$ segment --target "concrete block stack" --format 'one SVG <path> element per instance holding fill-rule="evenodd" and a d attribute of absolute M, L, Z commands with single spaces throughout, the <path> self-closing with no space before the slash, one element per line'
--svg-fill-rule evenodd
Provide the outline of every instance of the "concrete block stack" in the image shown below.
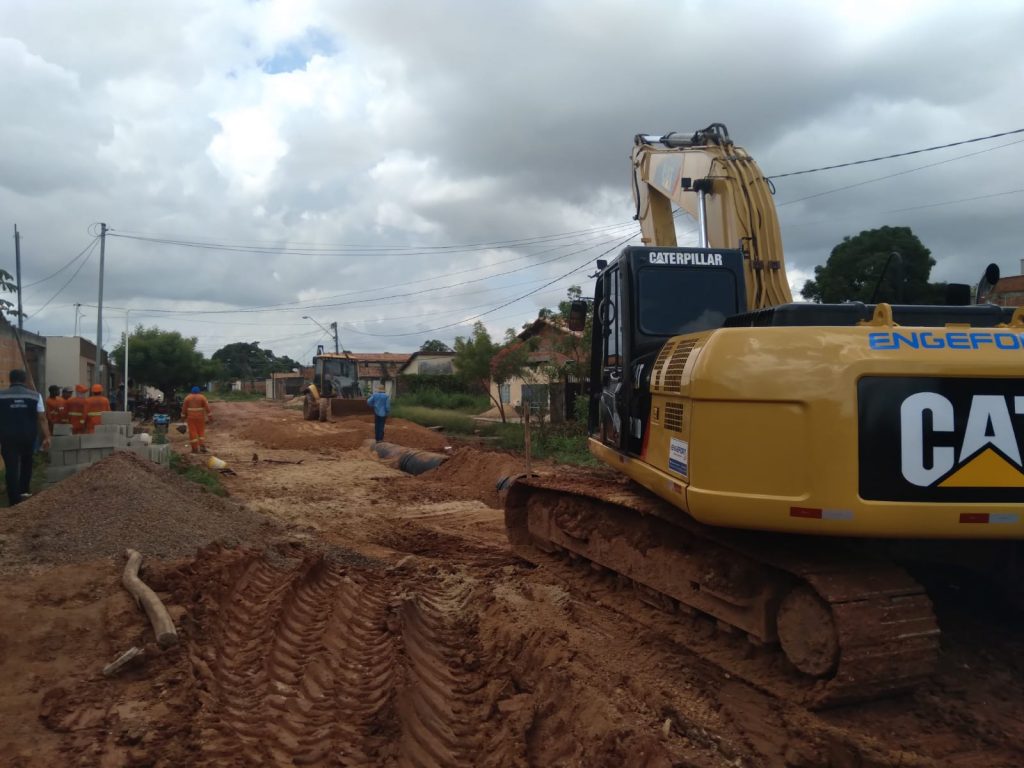
<path fill-rule="evenodd" d="M 117 450 L 128 450 L 143 458 L 167 467 L 170 463 L 171 450 L 169 444 L 153 445 L 134 434 L 130 412 L 104 412 L 101 417 L 101 422 L 92 434 L 72 435 L 69 425 L 55 425 L 51 442 L 50 461 L 46 474 L 47 486 L 58 482 L 99 461 Z"/>

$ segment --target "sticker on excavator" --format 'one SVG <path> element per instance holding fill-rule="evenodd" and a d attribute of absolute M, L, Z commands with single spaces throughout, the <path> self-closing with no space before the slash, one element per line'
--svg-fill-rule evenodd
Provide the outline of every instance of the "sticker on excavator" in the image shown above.
<path fill-rule="evenodd" d="M 1024 498 L 1024 382 L 1020 379 L 863 377 L 857 386 L 860 433 L 860 496 L 874 500 L 952 502 L 1021 502 Z"/>
<path fill-rule="evenodd" d="M 670 443 L 668 468 L 672 471 L 688 477 L 688 442 L 676 438 L 672 438 Z"/>

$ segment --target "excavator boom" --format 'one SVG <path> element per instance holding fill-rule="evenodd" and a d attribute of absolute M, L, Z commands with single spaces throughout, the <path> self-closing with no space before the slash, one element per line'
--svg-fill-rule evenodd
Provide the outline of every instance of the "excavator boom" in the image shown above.
<path fill-rule="evenodd" d="M 792 302 L 783 259 L 781 236 L 769 182 L 747 152 L 733 144 L 724 125 L 716 123 L 691 135 L 671 133 L 659 137 L 643 134 L 635 136 L 632 156 L 634 197 L 644 245 L 677 247 L 676 224 L 673 205 L 685 211 L 697 220 L 698 247 L 737 248 L 744 252 L 744 274 L 748 308 L 754 310 Z"/>

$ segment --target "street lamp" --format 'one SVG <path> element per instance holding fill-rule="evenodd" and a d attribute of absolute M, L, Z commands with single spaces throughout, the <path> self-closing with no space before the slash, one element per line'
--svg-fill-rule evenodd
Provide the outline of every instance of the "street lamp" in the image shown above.
<path fill-rule="evenodd" d="M 332 322 L 329 328 L 325 327 L 313 318 L 309 316 L 302 316 L 303 318 L 313 322 L 323 330 L 333 336 L 336 354 L 340 353 L 340 349 L 337 322 Z"/>

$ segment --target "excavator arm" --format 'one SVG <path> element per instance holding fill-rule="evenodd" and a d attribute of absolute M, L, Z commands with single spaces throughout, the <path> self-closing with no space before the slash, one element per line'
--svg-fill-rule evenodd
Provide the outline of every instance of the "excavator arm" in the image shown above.
<path fill-rule="evenodd" d="M 677 247 L 673 205 L 691 214 L 698 222 L 698 243 L 701 247 L 742 249 L 748 310 L 754 310 L 792 302 L 792 297 L 785 270 L 781 237 L 770 185 L 754 160 L 741 148 L 733 144 L 724 125 L 716 123 L 691 135 L 672 133 L 662 136 L 636 135 L 632 157 L 634 180 L 633 191 L 644 244 L 650 246 Z"/>

